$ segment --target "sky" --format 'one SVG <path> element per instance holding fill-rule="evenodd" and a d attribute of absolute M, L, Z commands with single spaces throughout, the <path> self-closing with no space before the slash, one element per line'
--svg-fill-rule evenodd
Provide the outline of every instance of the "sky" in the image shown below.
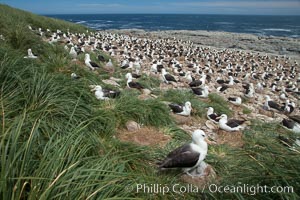
<path fill-rule="evenodd" d="M 300 15 L 300 0 L 185 0 L 115 0 L 49 0 L 45 1 L 39 0 L 0 0 L 0 3 L 9 5 L 13 7 L 25 10 L 38 14 L 116 14 L 127 14 L 129 13 L 134 14 L 138 13 L 169 14 L 233 14 L 239 15 L 241 14 L 252 15 Z"/>

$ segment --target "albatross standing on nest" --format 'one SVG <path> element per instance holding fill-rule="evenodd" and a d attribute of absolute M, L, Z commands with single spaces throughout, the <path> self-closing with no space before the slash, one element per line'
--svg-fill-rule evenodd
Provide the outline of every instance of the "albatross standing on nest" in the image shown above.
<path fill-rule="evenodd" d="M 185 173 L 193 177 L 196 176 L 201 176 L 202 174 L 193 175 L 191 174 L 193 170 L 198 168 L 204 160 L 207 154 L 208 148 L 208 144 L 210 144 L 210 141 L 206 138 L 206 134 L 201 130 L 195 130 L 192 135 L 192 143 L 187 144 L 180 147 L 176 149 L 169 153 L 165 159 L 160 163 L 159 168 L 161 169 L 182 168 L 184 172 Z"/>
<path fill-rule="evenodd" d="M 86 66 L 90 68 L 91 70 L 95 70 L 95 68 L 100 68 L 100 66 L 96 63 L 91 61 L 90 56 L 89 54 L 85 54 L 85 62 Z"/>
<path fill-rule="evenodd" d="M 132 75 L 131 73 L 127 73 L 126 75 L 127 81 L 127 86 L 130 88 L 134 88 L 140 90 L 144 89 L 144 88 L 141 84 L 137 82 L 133 82 L 132 79 Z"/>

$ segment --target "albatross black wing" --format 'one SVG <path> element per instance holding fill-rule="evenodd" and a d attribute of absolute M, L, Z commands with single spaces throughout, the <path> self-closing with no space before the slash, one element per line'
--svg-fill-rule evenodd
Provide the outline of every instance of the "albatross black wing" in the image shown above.
<path fill-rule="evenodd" d="M 198 80 L 196 80 L 189 83 L 190 88 L 191 87 L 197 87 L 202 85 L 202 81 Z"/>
<path fill-rule="evenodd" d="M 295 122 L 293 120 L 283 119 L 282 122 L 283 126 L 287 127 L 289 129 L 293 129 Z"/>
<path fill-rule="evenodd" d="M 169 107 L 171 108 L 174 113 L 179 113 L 183 112 L 183 106 L 178 104 L 171 103 L 170 105 L 169 103 Z"/>
<path fill-rule="evenodd" d="M 268 103 L 269 107 L 275 109 L 279 111 L 283 111 L 281 106 L 277 103 L 273 101 L 268 101 Z"/>
<path fill-rule="evenodd" d="M 194 94 L 198 95 L 202 95 L 203 93 L 203 89 L 201 88 L 191 88 Z"/>
<path fill-rule="evenodd" d="M 167 75 L 164 75 L 167 81 L 173 82 L 177 82 L 175 78 L 173 78 L 175 77 L 169 74 L 165 74 Z"/>
<path fill-rule="evenodd" d="M 98 64 L 94 62 L 90 62 L 91 66 L 95 68 L 100 68 L 100 66 Z"/>
<path fill-rule="evenodd" d="M 120 96 L 120 91 L 117 91 L 104 89 L 103 88 L 104 96 L 110 98 L 115 98 L 119 96 Z"/>
<path fill-rule="evenodd" d="M 137 82 L 132 82 L 134 81 L 128 83 L 128 84 L 130 88 L 140 89 L 138 90 L 143 89 L 145 88 L 139 83 Z"/>
<path fill-rule="evenodd" d="M 228 119 L 227 125 L 232 128 L 236 127 L 243 124 L 245 121 L 246 120 L 242 120 L 230 119 L 229 121 Z"/>
<path fill-rule="evenodd" d="M 201 154 L 192 150 L 189 144 L 187 144 L 183 146 L 176 149 L 170 153 L 168 155 L 166 159 L 162 161 L 160 165 L 159 164 L 159 168 L 180 168 L 193 167 L 198 161 L 200 155 Z"/>
<path fill-rule="evenodd" d="M 212 114 L 210 114 L 209 117 L 210 119 L 216 122 L 219 122 L 220 119 L 216 119 L 220 116 L 215 113 Z"/>
<path fill-rule="evenodd" d="M 222 86 L 219 91 L 222 92 L 223 92 L 227 89 L 230 88 L 226 85 L 222 85 Z"/>
<path fill-rule="evenodd" d="M 104 62 L 106 61 L 105 57 L 101 55 L 97 55 L 99 56 L 97 57 L 99 61 Z"/>
<path fill-rule="evenodd" d="M 230 101 L 234 101 L 235 103 L 236 99 L 237 98 L 232 97 L 228 97 L 229 102 Z"/>

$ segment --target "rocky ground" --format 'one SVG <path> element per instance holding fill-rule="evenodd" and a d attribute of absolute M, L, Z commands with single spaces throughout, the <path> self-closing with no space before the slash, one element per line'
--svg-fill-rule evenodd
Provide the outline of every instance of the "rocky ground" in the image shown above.
<path fill-rule="evenodd" d="M 158 38 L 171 38 L 175 37 L 179 39 L 185 40 L 189 40 L 193 42 L 197 45 L 209 46 L 219 48 L 229 48 L 247 50 L 279 55 L 286 55 L 292 57 L 293 59 L 300 60 L 300 40 L 296 38 L 279 37 L 269 36 L 260 36 L 249 34 L 233 33 L 223 32 L 197 31 L 178 30 L 166 31 L 159 31 L 147 32 L 143 30 L 135 29 L 124 29 L 122 30 L 109 30 L 110 32 L 140 36 L 144 36 Z"/>

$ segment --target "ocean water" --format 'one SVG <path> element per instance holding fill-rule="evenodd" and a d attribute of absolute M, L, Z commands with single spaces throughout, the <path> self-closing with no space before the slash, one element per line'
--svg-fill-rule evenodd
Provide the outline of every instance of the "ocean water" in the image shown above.
<path fill-rule="evenodd" d="M 236 15 L 205 15 L 189 14 L 185 15 L 177 14 L 83 14 L 73 14 L 71 15 L 47 15 L 47 16 L 85 25 L 98 30 L 117 29 L 143 29 L 147 31 L 168 30 L 196 30 L 219 31 L 242 33 L 249 33 L 264 36 L 282 36 L 287 37 L 300 38 L 300 16 L 258 16 Z"/>

